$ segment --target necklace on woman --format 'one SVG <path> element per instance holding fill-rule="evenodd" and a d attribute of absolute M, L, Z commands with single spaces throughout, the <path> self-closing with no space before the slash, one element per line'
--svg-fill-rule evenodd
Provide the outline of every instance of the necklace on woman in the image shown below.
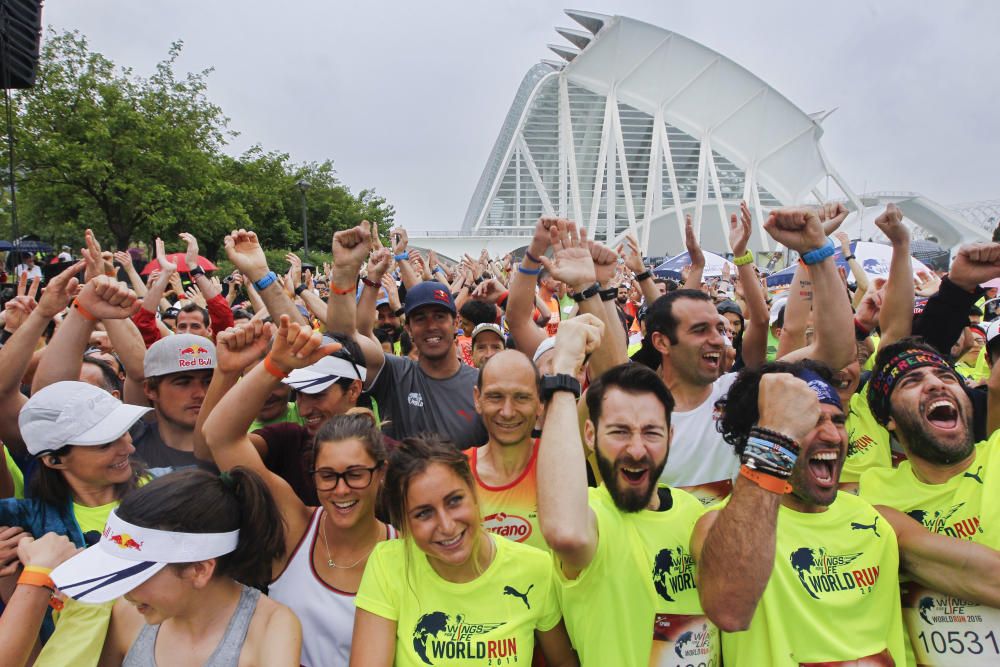
<path fill-rule="evenodd" d="M 378 537 L 373 545 L 363 556 L 353 563 L 349 565 L 338 565 L 332 558 L 329 548 L 325 529 L 326 523 L 325 515 L 321 521 L 320 531 L 322 536 L 327 557 L 327 562 L 328 567 L 338 569 L 352 569 L 358 565 L 370 555 L 379 541 Z"/>

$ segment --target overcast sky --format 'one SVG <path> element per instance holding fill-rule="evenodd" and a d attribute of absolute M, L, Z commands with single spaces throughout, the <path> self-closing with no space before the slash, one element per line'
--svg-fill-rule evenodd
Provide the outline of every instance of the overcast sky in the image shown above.
<path fill-rule="evenodd" d="M 522 76 L 540 58 L 555 58 L 545 44 L 562 42 L 556 26 L 580 27 L 562 13 L 565 3 L 542 1 L 369 2 L 220 0 L 47 0 L 42 20 L 58 30 L 76 29 L 88 36 L 92 49 L 147 75 L 175 39 L 185 41 L 182 71 L 216 68 L 209 80 L 209 96 L 231 119 L 231 128 L 241 133 L 228 149 L 237 154 L 254 144 L 289 153 L 294 161 L 334 160 L 340 179 L 354 191 L 372 186 L 397 208 L 397 221 L 414 229 L 459 229 L 472 193 Z M 913 190 L 946 204 L 1000 198 L 996 164 L 1000 161 L 1000 76 L 996 75 L 1000 57 L 1000 3 L 887 1 L 847 2 L 697 2 L 633 0 L 569 7 L 635 18 L 681 33 L 726 55 L 754 72 L 807 112 L 840 107 L 824 124 L 823 144 L 832 163 L 856 191 Z"/>

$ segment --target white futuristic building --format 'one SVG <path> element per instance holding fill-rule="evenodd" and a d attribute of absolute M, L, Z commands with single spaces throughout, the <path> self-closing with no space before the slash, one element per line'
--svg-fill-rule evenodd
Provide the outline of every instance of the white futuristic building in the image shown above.
<path fill-rule="evenodd" d="M 562 60 L 537 63 L 524 77 L 468 207 L 461 232 L 447 239 L 439 235 L 433 244 L 453 256 L 486 246 L 495 255 L 526 244 L 539 215 L 557 215 L 581 222 L 599 240 L 616 244 L 627 231 L 635 234 L 647 255 L 671 255 L 683 250 L 684 214 L 691 214 L 703 245 L 719 252 L 728 251 L 728 218 L 743 198 L 749 202 L 758 228 L 764 223 L 766 210 L 778 206 L 840 198 L 855 212 L 882 203 L 882 193 L 863 202 L 831 165 L 821 146 L 825 113 L 806 113 L 756 75 L 721 54 L 679 34 L 626 17 L 566 11 L 584 30 L 557 28 L 567 44 L 549 46 Z M 945 246 L 989 235 L 954 211 L 912 193 L 887 193 L 887 198 L 904 206 L 904 214 Z M 773 250 L 769 236 L 760 227 L 753 234 L 754 251 Z"/>

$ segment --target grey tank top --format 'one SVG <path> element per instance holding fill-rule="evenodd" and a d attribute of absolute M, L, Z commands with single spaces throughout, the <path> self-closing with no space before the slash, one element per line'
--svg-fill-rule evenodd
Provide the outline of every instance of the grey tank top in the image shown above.
<path fill-rule="evenodd" d="M 246 586 L 242 586 L 241 594 L 235 611 L 231 617 L 222 639 L 203 667 L 237 667 L 240 654 L 260 595 L 260 591 Z M 160 625 L 145 625 L 130 648 L 122 663 L 123 667 L 155 667 L 155 645 Z"/>

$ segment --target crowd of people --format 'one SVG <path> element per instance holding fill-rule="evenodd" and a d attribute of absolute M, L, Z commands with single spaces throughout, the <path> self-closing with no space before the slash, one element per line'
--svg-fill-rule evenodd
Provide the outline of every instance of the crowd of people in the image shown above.
<path fill-rule="evenodd" d="M 522 257 L 466 256 L 455 264 L 410 247 L 405 228 L 392 229 L 386 244 L 368 221 L 333 235 L 331 264 L 312 268 L 290 254 L 285 275 L 275 273 L 255 233 L 236 229 L 221 244 L 236 271 L 222 280 L 200 268 L 198 239 L 184 232 L 184 272 L 156 240 L 157 269 L 143 281 L 128 253 L 109 253 L 88 230 L 79 261 L 44 283 L 32 269 L 17 272 L 17 293 L 4 306 L 0 354 L 0 602 L 0 663 L 7 665 L 575 666 L 1000 665 L 1000 554 L 990 489 L 1000 484 L 1000 324 L 987 282 L 1000 278 L 1000 243 L 974 243 L 958 247 L 947 273 L 914 277 L 908 229 L 892 204 L 874 221 L 893 251 L 887 276 L 867 277 L 839 228 L 848 212 L 841 204 L 772 210 L 763 227 L 774 241 L 800 258 L 787 293 L 770 291 L 749 247 L 754 226 L 746 204 L 730 220 L 731 267 L 711 277 L 689 218 L 685 237 L 691 263 L 678 280 L 654 276 L 633 237 L 614 248 L 592 240 L 572 221 L 542 217 Z"/>

